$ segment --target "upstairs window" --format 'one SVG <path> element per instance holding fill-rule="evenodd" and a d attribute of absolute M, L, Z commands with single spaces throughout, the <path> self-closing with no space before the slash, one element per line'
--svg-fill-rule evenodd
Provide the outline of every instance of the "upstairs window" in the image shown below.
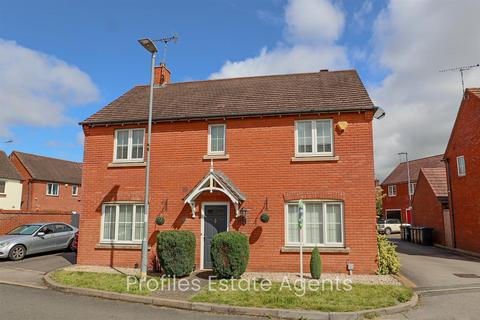
<path fill-rule="evenodd" d="M 115 131 L 115 143 L 114 150 L 115 154 L 114 157 L 115 161 L 124 162 L 132 161 L 133 162 L 139 162 L 143 161 L 144 157 L 144 145 L 145 129 L 121 129 Z"/>
<path fill-rule="evenodd" d="M 396 185 L 389 185 L 388 188 L 388 195 L 389 197 L 393 197 L 397 195 L 397 189 Z"/>
<path fill-rule="evenodd" d="M 416 185 L 417 184 L 412 182 L 410 183 L 409 194 L 412 195 L 413 195 L 415 191 Z"/>
<path fill-rule="evenodd" d="M 208 154 L 213 155 L 221 155 L 225 154 L 225 148 L 226 124 L 212 124 L 208 126 Z"/>
<path fill-rule="evenodd" d="M 464 156 L 458 156 L 457 159 L 457 168 L 458 176 L 465 176 L 466 174 L 466 169 Z"/>
<path fill-rule="evenodd" d="M 76 185 L 72 185 L 72 196 L 78 196 L 78 186 Z"/>
<path fill-rule="evenodd" d="M 46 195 L 51 196 L 58 196 L 59 194 L 59 187 L 58 183 L 47 183 Z"/>
<path fill-rule="evenodd" d="M 6 181 L 2 180 L 0 180 L 0 194 L 5 194 L 6 192 Z"/>
<path fill-rule="evenodd" d="M 299 156 L 333 156 L 333 127 L 331 119 L 324 119 L 320 120 L 308 120 L 296 121 L 295 126 L 295 133 L 296 155 Z"/>

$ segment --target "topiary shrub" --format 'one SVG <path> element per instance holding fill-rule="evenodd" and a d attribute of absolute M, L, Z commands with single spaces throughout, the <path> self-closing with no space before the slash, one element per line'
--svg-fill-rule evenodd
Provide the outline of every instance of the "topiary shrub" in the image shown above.
<path fill-rule="evenodd" d="M 260 217 L 261 222 L 266 223 L 268 222 L 270 218 L 268 214 L 266 213 L 262 213 Z"/>
<path fill-rule="evenodd" d="M 165 222 L 165 218 L 162 216 L 157 216 L 155 220 L 155 223 L 158 225 L 163 225 Z"/>
<path fill-rule="evenodd" d="M 312 252 L 310 262 L 310 272 L 313 279 L 320 279 L 322 271 L 322 264 L 321 259 L 318 248 L 316 247 L 315 247 Z"/>
<path fill-rule="evenodd" d="M 213 237 L 211 245 L 212 268 L 216 276 L 220 278 L 239 278 L 245 271 L 247 267 L 249 259 L 249 242 L 247 236 L 239 232 L 233 231 L 228 231 L 219 233 Z"/>
<path fill-rule="evenodd" d="M 383 275 L 390 274 L 394 274 L 398 273 L 400 268 L 400 264 L 398 254 L 396 251 L 396 246 L 392 243 L 383 235 L 377 234 L 378 256 L 378 268 L 377 273 Z"/>
<path fill-rule="evenodd" d="M 188 275 L 192 272 L 194 267 L 196 242 L 195 235 L 189 231 L 172 230 L 170 231 L 164 231 L 159 233 L 157 237 L 157 255 L 159 259 L 160 265 L 167 276 L 174 277 L 172 276 L 180 277 Z"/>

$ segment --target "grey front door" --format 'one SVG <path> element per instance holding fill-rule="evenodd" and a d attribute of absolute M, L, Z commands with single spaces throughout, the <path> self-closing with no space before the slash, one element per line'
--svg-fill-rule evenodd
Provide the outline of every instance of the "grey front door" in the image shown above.
<path fill-rule="evenodd" d="M 212 267 L 211 254 L 211 242 L 214 236 L 218 233 L 222 232 L 227 231 L 228 224 L 227 209 L 227 205 L 205 205 L 204 210 L 204 226 L 203 235 L 204 239 L 203 260 L 204 261 L 203 266 L 204 269 L 208 269 Z"/>

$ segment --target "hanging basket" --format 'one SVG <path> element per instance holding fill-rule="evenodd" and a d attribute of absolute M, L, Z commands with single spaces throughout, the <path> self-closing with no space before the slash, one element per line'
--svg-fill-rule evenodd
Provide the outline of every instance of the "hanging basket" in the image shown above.
<path fill-rule="evenodd" d="M 157 216 L 155 220 L 155 223 L 158 225 L 163 225 L 165 222 L 165 218 L 162 216 Z"/>
<path fill-rule="evenodd" d="M 266 223 L 268 222 L 270 218 L 268 214 L 266 213 L 262 213 L 260 217 L 261 222 Z"/>

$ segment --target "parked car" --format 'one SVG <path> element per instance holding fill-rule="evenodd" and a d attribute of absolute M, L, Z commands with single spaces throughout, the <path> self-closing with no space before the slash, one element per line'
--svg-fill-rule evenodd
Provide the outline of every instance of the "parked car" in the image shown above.
<path fill-rule="evenodd" d="M 68 249 L 75 250 L 74 244 L 75 236 L 79 229 L 64 223 L 39 223 L 37 224 L 30 224 L 22 225 L 14 229 L 5 235 L 0 237 L 0 258 L 8 258 L 12 260 L 21 260 L 27 255 L 45 252 Z"/>
<path fill-rule="evenodd" d="M 400 227 L 402 224 L 400 220 L 398 219 L 378 219 L 377 222 L 377 231 L 384 234 L 388 235 L 394 233 L 400 233 Z"/>

